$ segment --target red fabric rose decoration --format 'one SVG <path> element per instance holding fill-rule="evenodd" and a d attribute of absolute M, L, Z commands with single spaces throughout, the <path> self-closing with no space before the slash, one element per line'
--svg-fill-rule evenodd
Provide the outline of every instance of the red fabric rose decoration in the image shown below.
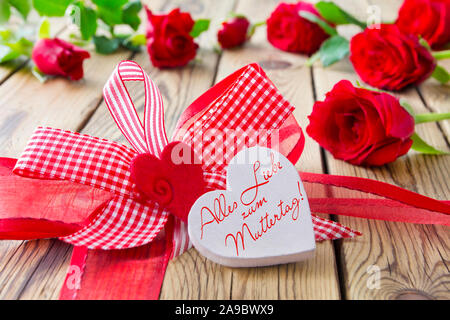
<path fill-rule="evenodd" d="M 450 42 L 450 0 L 405 0 L 399 11 L 396 24 L 403 33 L 412 33 L 425 39 L 433 49 L 440 49 Z"/>
<path fill-rule="evenodd" d="M 403 34 L 396 25 L 386 24 L 381 24 L 379 28 L 368 28 L 353 37 L 350 43 L 350 59 L 355 70 L 363 81 L 375 87 L 390 90 L 399 90 L 411 84 L 417 84 L 428 78 L 436 67 L 435 60 L 427 49 L 419 43 L 418 39 L 415 35 Z"/>
<path fill-rule="evenodd" d="M 194 25 L 194 21 L 189 13 L 181 12 L 178 8 L 173 10 L 168 14 L 160 15 L 155 15 L 146 7 L 148 22 L 146 33 L 147 43 L 147 47 L 152 63 L 155 67 L 176 67 L 185 65 L 196 56 L 196 52 L 198 47 L 190 33 Z"/>
<path fill-rule="evenodd" d="M 240 45 L 244 43 L 247 39 L 248 29 L 250 24 L 247 18 L 243 17 L 236 17 L 222 23 L 222 28 L 217 32 L 218 41 L 220 45 L 223 49 L 227 49 L 235 47 Z"/>
<path fill-rule="evenodd" d="M 33 49 L 32 54 L 32 58 L 38 69 L 42 72 L 48 75 L 58 75 L 70 78 L 72 80 L 80 80 L 83 76 L 83 60 L 90 57 L 89 52 L 78 47 L 72 44 L 57 38 L 52 39 L 42 39 L 38 40 Z"/>
<path fill-rule="evenodd" d="M 336 158 L 347 161 L 355 165 L 378 166 L 394 161 L 398 157 L 407 153 L 412 144 L 411 136 L 414 132 L 414 119 L 399 103 L 398 99 L 388 94 L 355 87 L 347 80 L 342 80 L 335 85 L 331 91 L 327 93 L 325 101 L 317 101 L 309 118 L 310 122 L 306 130 L 309 135 Z"/>
<path fill-rule="evenodd" d="M 299 15 L 299 11 L 307 11 L 320 17 L 320 15 L 311 3 L 299 2 L 295 4 L 282 3 L 277 6 L 267 21 L 267 40 L 275 47 L 285 51 L 301 53 L 310 55 L 316 52 L 320 47 L 323 41 L 330 37 L 320 26 L 303 18 Z"/>

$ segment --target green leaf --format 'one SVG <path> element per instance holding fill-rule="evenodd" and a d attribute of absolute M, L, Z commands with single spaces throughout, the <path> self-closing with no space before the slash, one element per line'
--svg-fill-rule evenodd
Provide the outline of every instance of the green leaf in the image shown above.
<path fill-rule="evenodd" d="M 421 138 L 416 134 L 418 133 L 414 133 L 411 138 L 413 141 L 411 148 L 412 149 L 419 152 L 424 154 L 437 155 L 441 155 L 450 154 L 447 152 L 441 151 L 436 149 L 428 144 Z"/>
<path fill-rule="evenodd" d="M 442 84 L 443 84 L 447 83 L 450 79 L 450 74 L 442 67 L 438 65 L 437 65 L 431 76 L 441 83 Z"/>
<path fill-rule="evenodd" d="M 93 3 L 100 7 L 108 8 L 112 9 L 116 9 L 122 7 L 126 2 L 127 4 L 128 0 L 92 0 Z"/>
<path fill-rule="evenodd" d="M 92 9 L 85 6 L 83 2 L 79 1 L 72 5 L 69 15 L 71 16 L 73 22 L 79 27 L 82 39 L 87 40 L 91 39 L 93 35 L 95 35 L 97 28 L 97 17 L 96 12 Z"/>
<path fill-rule="evenodd" d="M 415 122 L 415 124 L 417 124 L 429 122 L 434 122 L 439 121 L 446 120 L 450 119 L 450 113 L 429 113 L 425 114 L 418 114 L 414 116 Z"/>
<path fill-rule="evenodd" d="M 10 61 L 19 57 L 21 55 L 8 46 L 2 45 L 0 43 L 0 63 L 2 63 Z"/>
<path fill-rule="evenodd" d="M 9 3 L 5 0 L 0 0 L 0 23 L 4 23 L 8 22 L 9 18 L 10 18 L 11 12 Z"/>
<path fill-rule="evenodd" d="M 122 18 L 122 6 L 129 1 L 127 0 L 93 0 L 93 3 L 97 5 L 97 11 L 99 18 L 109 26 L 114 26 L 123 23 Z"/>
<path fill-rule="evenodd" d="M 0 63 L 6 62 L 17 58 L 23 55 L 30 57 L 33 46 L 33 42 L 32 42 L 24 37 L 20 37 L 14 34 L 11 30 L 5 29 L 0 29 Z"/>
<path fill-rule="evenodd" d="M 84 40 L 89 40 L 95 33 L 97 29 L 97 17 L 96 13 L 93 9 L 86 7 L 85 7 L 81 17 L 80 29 L 83 41 Z"/>
<path fill-rule="evenodd" d="M 113 38 L 111 39 L 104 36 L 94 36 L 93 39 L 96 49 L 97 52 L 103 54 L 110 54 L 118 50 L 121 40 L 118 38 Z"/>
<path fill-rule="evenodd" d="M 364 30 L 367 26 L 366 24 L 360 21 L 350 14 L 342 9 L 338 6 L 332 2 L 324 1 L 320 1 L 314 5 L 324 19 L 332 23 L 337 25 L 342 24 L 354 24 L 359 26 Z"/>
<path fill-rule="evenodd" d="M 41 23 L 38 30 L 38 38 L 41 39 L 50 38 L 50 23 L 48 19 L 46 18 L 44 18 Z"/>
<path fill-rule="evenodd" d="M 8 1 L 12 7 L 13 7 L 21 14 L 24 19 L 26 19 L 28 15 L 31 10 L 31 1 L 29 0 L 8 0 Z"/>
<path fill-rule="evenodd" d="M 207 30 L 208 30 L 210 23 L 210 19 L 200 19 L 196 20 L 194 25 L 190 33 L 190 35 L 194 38 L 198 37 L 200 34 Z"/>
<path fill-rule="evenodd" d="M 38 12 L 41 16 L 64 16 L 65 13 L 68 7 L 73 1 L 74 0 L 33 0 L 33 5 L 34 7 Z"/>
<path fill-rule="evenodd" d="M 30 57 L 33 46 L 33 42 L 27 39 L 22 37 L 18 41 L 11 43 L 3 43 L 3 45 L 7 46 L 15 52 L 19 54 L 20 55 L 24 55 L 28 57 Z"/>
<path fill-rule="evenodd" d="M 319 50 L 320 59 L 324 67 L 328 66 L 342 59 L 349 54 L 349 41 L 341 36 L 335 35 L 323 42 Z"/>
<path fill-rule="evenodd" d="M 119 7 L 119 9 L 113 9 L 106 7 L 97 7 L 97 12 L 99 16 L 99 18 L 109 26 L 114 26 L 122 23 L 122 12 Z"/>
<path fill-rule="evenodd" d="M 142 8 L 142 5 L 140 0 L 133 0 L 126 4 L 122 9 L 122 19 L 123 23 L 127 24 L 133 28 L 135 30 L 137 30 L 141 22 L 141 21 L 138 14 Z"/>
<path fill-rule="evenodd" d="M 310 12 L 301 10 L 300 12 L 299 10 L 299 15 L 309 21 L 317 24 L 328 34 L 332 36 L 337 35 L 337 33 L 336 29 L 332 27 L 326 22 L 320 18 L 316 15 Z"/>
<path fill-rule="evenodd" d="M 322 17 L 328 21 L 335 24 L 347 24 L 348 22 L 341 10 L 337 5 L 331 2 L 323 1 L 318 2 L 314 5 L 319 12 Z"/>

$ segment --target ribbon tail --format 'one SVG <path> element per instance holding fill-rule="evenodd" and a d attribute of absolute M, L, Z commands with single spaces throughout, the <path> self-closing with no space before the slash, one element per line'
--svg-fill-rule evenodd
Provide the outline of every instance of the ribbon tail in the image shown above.
<path fill-rule="evenodd" d="M 316 215 L 312 214 L 311 216 L 312 218 L 313 226 L 315 234 L 315 240 L 318 241 L 330 240 L 352 238 L 363 235 L 358 231 L 352 229 L 334 221 L 322 218 Z"/>
<path fill-rule="evenodd" d="M 92 211 L 106 201 L 111 198 L 110 193 L 91 187 L 77 184 L 67 181 L 54 181 L 38 179 L 30 179 L 17 176 L 12 172 L 17 160 L 9 158 L 0 158 L 0 240 L 26 240 L 64 236 L 72 233 L 83 227 Z"/>
<path fill-rule="evenodd" d="M 121 250 L 93 250 L 78 246 L 74 248 L 68 272 L 60 293 L 60 300 L 148 300 L 158 300 L 168 262 L 172 253 L 172 221 L 169 221 L 163 231 L 151 243 L 138 247 Z"/>
<path fill-rule="evenodd" d="M 374 180 L 363 178 L 322 174 L 300 172 L 309 199 L 311 210 L 315 212 L 380 220 L 422 224 L 433 224 L 450 226 L 450 201 L 442 201 L 430 198 L 408 190 L 386 183 Z"/>

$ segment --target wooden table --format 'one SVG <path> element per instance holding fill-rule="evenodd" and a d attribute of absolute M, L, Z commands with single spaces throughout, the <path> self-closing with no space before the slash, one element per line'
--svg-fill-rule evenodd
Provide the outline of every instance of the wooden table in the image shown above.
<path fill-rule="evenodd" d="M 242 269 L 227 268 L 208 261 L 192 249 L 170 262 L 160 295 L 161 299 L 407 299 L 450 299 L 449 251 L 450 235 L 447 227 L 373 221 L 339 216 L 337 220 L 362 232 L 363 236 L 353 240 L 318 242 L 315 258 L 309 261 L 271 267 Z M 296 105 L 295 116 L 304 129 L 314 101 L 323 98 L 336 82 L 342 79 L 357 80 L 348 59 L 326 69 L 317 64 L 311 68 L 305 67 L 305 56 L 282 52 L 274 48 L 267 42 L 264 28 L 260 28 L 245 47 L 219 54 L 211 48 L 215 38 L 214 31 L 202 37 L 198 60 L 184 68 L 169 70 L 159 70 L 151 66 L 146 52 L 135 54 L 123 52 L 105 56 L 93 53 L 91 58 L 85 62 L 85 79 L 74 83 L 57 77 L 42 85 L 21 64 L 0 67 L 0 156 L 18 157 L 36 126 L 45 125 L 81 132 L 122 142 L 125 141 L 109 114 L 102 98 L 102 87 L 116 64 L 123 59 L 133 59 L 143 66 L 161 90 L 165 105 L 168 136 L 172 134 L 176 120 L 186 106 L 213 84 L 240 67 L 251 62 L 259 63 L 289 101 Z M 33 241 L 0 241 L 0 299 L 57 299 L 70 259 L 72 246 L 56 240 Z M 373 169 L 361 168 L 336 160 L 307 136 L 306 147 L 297 167 L 303 171 L 359 176 L 385 181 L 439 199 L 450 199 L 450 156 L 424 156 L 412 152 L 389 165 Z M 179 1 L 151 0 L 152 8 L 165 11 L 179 5 L 197 17 L 213 17 L 213 25 L 224 19 L 230 11 L 247 14 L 253 22 L 265 20 L 278 1 L 265 0 L 215 1 L 201 0 Z M 417 112 L 450 111 L 450 88 L 428 79 L 424 84 L 401 92 L 397 96 L 406 98 Z M 338 1 L 343 7 L 365 21 L 368 5 L 377 5 L 383 20 L 393 21 L 402 1 L 355 1 Z M 429 142 L 442 150 L 450 150 L 450 121 L 420 125 L 416 130 Z M 133 89 L 137 104 L 143 106 L 143 87 L 135 85 Z M 358 28 L 347 26 L 340 29 L 346 36 L 356 32 Z M 380 278 L 378 289 L 373 287 L 372 278 L 378 269 Z M 67 30 L 62 30 L 61 37 L 68 36 Z"/>

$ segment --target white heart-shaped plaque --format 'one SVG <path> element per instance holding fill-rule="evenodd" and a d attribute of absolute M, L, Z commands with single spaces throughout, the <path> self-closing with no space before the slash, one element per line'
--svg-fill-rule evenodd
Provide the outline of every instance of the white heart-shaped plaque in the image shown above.
<path fill-rule="evenodd" d="M 191 208 L 188 219 L 189 236 L 193 244 L 200 253 L 209 259 L 223 265 L 235 267 L 243 267 L 273 265 L 298 261 L 311 257 L 315 249 L 315 240 L 309 205 L 303 185 L 296 169 L 289 160 L 276 151 L 257 146 L 242 150 L 233 159 L 227 168 L 227 190 L 216 190 L 205 194 L 198 199 Z"/>

